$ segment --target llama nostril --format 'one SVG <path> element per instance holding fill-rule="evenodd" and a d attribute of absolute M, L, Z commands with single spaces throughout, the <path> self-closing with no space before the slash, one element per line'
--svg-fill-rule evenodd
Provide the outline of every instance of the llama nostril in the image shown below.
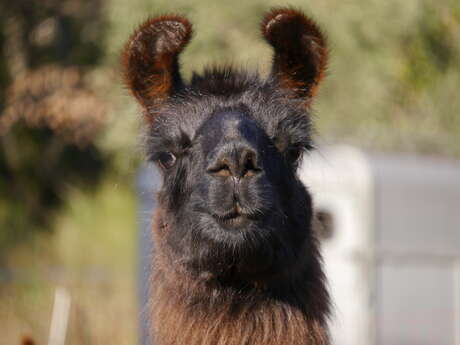
<path fill-rule="evenodd" d="M 246 153 L 243 157 L 242 167 L 243 167 L 241 174 L 242 177 L 250 177 L 255 175 L 262 170 L 258 167 L 257 162 L 255 156 L 253 152 L 246 152 Z"/>
<path fill-rule="evenodd" d="M 224 165 L 223 166 L 217 169 L 215 169 L 217 170 L 212 172 L 217 176 L 225 177 L 232 176 L 232 175 L 231 171 L 228 166 Z"/>
<path fill-rule="evenodd" d="M 209 168 L 208 166 L 207 172 L 215 176 L 225 177 L 232 176 L 231 170 L 228 163 L 224 158 L 223 160 L 219 160 L 214 164 L 212 164 Z"/>
<path fill-rule="evenodd" d="M 232 177 L 238 180 L 242 178 L 254 176 L 261 171 L 257 161 L 257 156 L 255 151 L 247 147 L 235 147 L 231 146 L 223 149 L 215 161 L 208 167 L 207 172 L 214 176 L 225 177 Z"/>

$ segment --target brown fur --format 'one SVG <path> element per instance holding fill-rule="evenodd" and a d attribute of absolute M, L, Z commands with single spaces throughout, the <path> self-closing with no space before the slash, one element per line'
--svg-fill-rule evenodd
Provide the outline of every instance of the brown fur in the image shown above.
<path fill-rule="evenodd" d="M 206 288 L 193 281 L 186 281 L 182 277 L 179 281 L 181 286 L 162 284 L 155 290 L 152 296 L 153 304 L 153 331 L 158 344 L 167 345 L 185 344 L 190 345 L 300 345 L 312 344 L 319 345 L 329 344 L 327 332 L 322 324 L 318 320 L 306 318 L 301 310 L 285 303 L 273 301 L 261 301 L 254 305 L 240 304 L 237 311 L 232 311 L 232 305 L 235 301 L 229 300 L 222 304 L 211 308 L 205 305 L 192 305 L 178 295 L 192 289 L 202 289 L 206 295 Z"/>
<path fill-rule="evenodd" d="M 124 77 L 126 85 L 142 106 L 147 107 L 160 103 L 172 94 L 175 88 L 180 87 L 182 81 L 178 73 L 178 56 L 188 43 L 192 34 L 192 26 L 186 18 L 175 15 L 167 15 L 147 20 L 133 34 L 123 50 L 122 55 L 122 62 L 125 73 Z M 149 122 L 152 117 L 145 113 Z"/>
<path fill-rule="evenodd" d="M 325 39 L 319 28 L 314 21 L 295 9 L 275 8 L 266 15 L 262 23 L 261 28 L 262 33 L 265 38 L 273 47 L 275 51 L 274 56 L 273 71 L 284 83 L 287 88 L 294 90 L 297 97 L 303 97 L 308 105 L 316 94 L 318 85 L 324 77 L 328 59 L 328 51 Z M 297 49 L 293 49 L 291 41 L 296 41 L 301 43 Z"/>
<path fill-rule="evenodd" d="M 329 298 L 322 281 L 322 272 L 320 267 L 312 267 L 313 275 L 319 275 L 321 279 L 313 281 L 302 276 L 286 294 L 295 294 L 294 301 L 285 301 L 265 295 L 265 290 L 270 290 L 270 283 L 260 282 L 258 287 L 248 294 L 242 292 L 240 296 L 213 284 L 214 278 L 206 274 L 195 278 L 188 272 L 175 265 L 173 257 L 163 250 L 166 246 L 162 232 L 169 231 L 161 208 L 156 214 L 154 221 L 153 236 L 157 248 L 154 254 L 155 267 L 151 280 L 151 299 L 152 333 L 156 344 L 161 345 L 307 345 L 330 345 L 327 324 L 327 312 L 329 308 Z M 317 248 L 308 248 L 309 252 Z"/>

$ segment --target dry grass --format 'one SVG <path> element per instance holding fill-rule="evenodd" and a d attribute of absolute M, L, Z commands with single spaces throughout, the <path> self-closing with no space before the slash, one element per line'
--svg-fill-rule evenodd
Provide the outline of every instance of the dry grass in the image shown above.
<path fill-rule="evenodd" d="M 46 344 L 49 328 L 55 286 L 65 286 L 72 296 L 72 303 L 67 344 L 82 345 L 80 344 L 103 345 L 116 339 L 116 344 L 136 344 L 137 335 L 136 264 L 135 262 L 136 224 L 133 207 L 134 203 L 132 191 L 125 185 L 119 187 L 111 183 L 105 185 L 93 196 L 85 195 L 78 191 L 74 191 L 65 211 L 59 217 L 57 227 L 59 231 L 52 237 L 43 234 L 34 239 L 34 243 L 17 251 L 10 259 L 9 266 L 13 268 L 8 276 L 5 271 L 0 278 L 0 345 L 17 344 L 22 335 L 29 334 L 40 344 Z"/>

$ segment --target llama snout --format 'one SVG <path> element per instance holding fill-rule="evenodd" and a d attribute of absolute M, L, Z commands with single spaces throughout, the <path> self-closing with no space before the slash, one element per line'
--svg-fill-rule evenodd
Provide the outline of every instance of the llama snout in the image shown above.
<path fill-rule="evenodd" d="M 262 172 L 262 165 L 259 163 L 258 156 L 256 149 L 246 144 L 236 143 L 226 143 L 221 149 L 216 158 L 212 161 L 207 170 L 210 175 L 220 179 L 222 177 L 231 179 L 234 184 L 239 183 L 240 180 L 244 178 L 249 178 Z"/>

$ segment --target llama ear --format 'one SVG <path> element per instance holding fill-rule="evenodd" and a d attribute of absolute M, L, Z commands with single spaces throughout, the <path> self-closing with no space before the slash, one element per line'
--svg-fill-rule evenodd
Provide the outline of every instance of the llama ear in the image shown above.
<path fill-rule="evenodd" d="M 192 32 L 192 26 L 186 18 L 179 16 L 171 15 L 152 18 L 143 23 L 134 33 L 126 44 L 122 54 L 122 61 L 124 72 L 125 83 L 141 105 L 146 108 L 150 106 L 159 104 L 183 86 L 179 71 L 178 56 L 190 39 Z"/>
<path fill-rule="evenodd" d="M 318 85 L 324 76 L 328 57 L 328 51 L 326 45 L 326 40 L 315 22 L 300 12 L 289 8 L 274 8 L 265 16 L 261 27 L 263 35 L 268 42 L 274 49 L 274 54 L 272 70 L 272 76 L 278 79 L 284 87 L 292 90 L 297 96 L 305 99 L 307 105 L 309 105 L 312 98 L 316 93 Z"/>

